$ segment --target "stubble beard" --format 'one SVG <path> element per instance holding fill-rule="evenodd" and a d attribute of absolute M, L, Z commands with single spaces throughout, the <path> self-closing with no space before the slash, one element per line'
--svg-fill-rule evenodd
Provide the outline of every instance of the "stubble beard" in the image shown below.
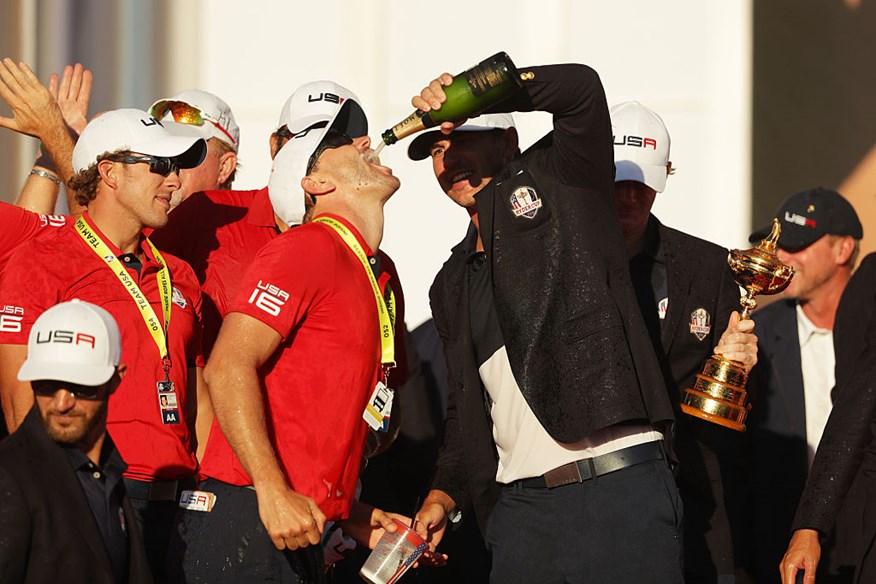
<path fill-rule="evenodd" d="M 104 402 L 101 408 L 90 418 L 84 414 L 70 414 L 76 419 L 69 424 L 63 425 L 53 421 L 54 416 L 62 415 L 51 411 L 42 414 L 41 419 L 44 428 L 49 437 L 56 443 L 71 446 L 81 445 L 94 431 L 100 423 L 105 423 L 107 408 L 108 403 Z"/>

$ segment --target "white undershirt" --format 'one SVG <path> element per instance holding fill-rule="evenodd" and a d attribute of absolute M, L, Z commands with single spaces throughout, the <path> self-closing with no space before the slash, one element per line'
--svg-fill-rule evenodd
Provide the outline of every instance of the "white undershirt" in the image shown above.
<path fill-rule="evenodd" d="M 835 383 L 834 371 L 835 361 L 832 330 L 816 327 L 805 314 L 799 303 L 796 308 L 804 393 L 805 418 L 808 449 L 808 460 L 810 468 L 832 407 L 831 391 Z"/>
<path fill-rule="evenodd" d="M 550 470 L 571 462 L 604 454 L 646 442 L 662 440 L 662 434 L 647 425 L 623 425 L 604 428 L 573 444 L 563 444 L 553 439 L 539 422 L 531 410 L 513 376 L 505 347 L 501 346 L 480 368 L 479 372 L 492 402 L 491 413 L 493 424 L 493 435 L 499 456 L 496 480 L 500 483 L 509 483 L 515 480 L 539 476 Z"/>

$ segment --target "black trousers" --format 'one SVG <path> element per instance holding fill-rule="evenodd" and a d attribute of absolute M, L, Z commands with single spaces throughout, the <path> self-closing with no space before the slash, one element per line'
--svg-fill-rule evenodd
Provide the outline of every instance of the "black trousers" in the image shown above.
<path fill-rule="evenodd" d="M 135 516 L 140 526 L 147 558 L 155 582 L 162 582 L 166 580 L 165 568 L 169 544 L 175 523 L 177 503 L 173 501 L 150 501 L 132 498 L 130 499 Z"/>
<path fill-rule="evenodd" d="M 580 483 L 554 488 L 527 488 L 514 484 L 503 487 L 500 498 L 489 519 L 486 540 L 493 557 L 490 583 L 495 584 L 587 584 L 593 583 L 683 584 L 681 527 L 682 523 L 682 503 L 671 472 L 666 462 L 659 460 L 637 465 Z"/>
<path fill-rule="evenodd" d="M 270 582 L 284 584 L 326 584 L 323 553 L 320 546 L 310 546 L 293 551 L 277 549 L 268 535 L 259 515 L 256 493 L 252 489 L 230 485 L 213 479 L 208 479 L 199 485 L 199 490 L 211 492 L 217 496 L 212 512 L 191 511 L 180 509 L 175 533 L 171 542 L 168 560 L 168 582 L 218 584 Z"/>

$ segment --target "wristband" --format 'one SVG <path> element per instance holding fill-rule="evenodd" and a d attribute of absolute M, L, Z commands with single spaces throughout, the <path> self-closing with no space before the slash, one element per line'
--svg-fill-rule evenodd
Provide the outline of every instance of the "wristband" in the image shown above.
<path fill-rule="evenodd" d="M 55 183 L 57 186 L 61 186 L 61 179 L 46 171 L 39 169 L 32 169 L 29 174 L 29 175 L 37 176 L 48 179 Z"/>

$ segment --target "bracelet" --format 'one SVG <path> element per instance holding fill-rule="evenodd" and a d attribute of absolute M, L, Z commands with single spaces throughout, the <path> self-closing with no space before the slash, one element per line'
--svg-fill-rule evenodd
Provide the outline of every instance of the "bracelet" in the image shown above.
<path fill-rule="evenodd" d="M 61 179 L 46 171 L 39 169 L 32 169 L 29 174 L 30 175 L 42 177 L 50 180 L 58 186 L 62 183 Z"/>

